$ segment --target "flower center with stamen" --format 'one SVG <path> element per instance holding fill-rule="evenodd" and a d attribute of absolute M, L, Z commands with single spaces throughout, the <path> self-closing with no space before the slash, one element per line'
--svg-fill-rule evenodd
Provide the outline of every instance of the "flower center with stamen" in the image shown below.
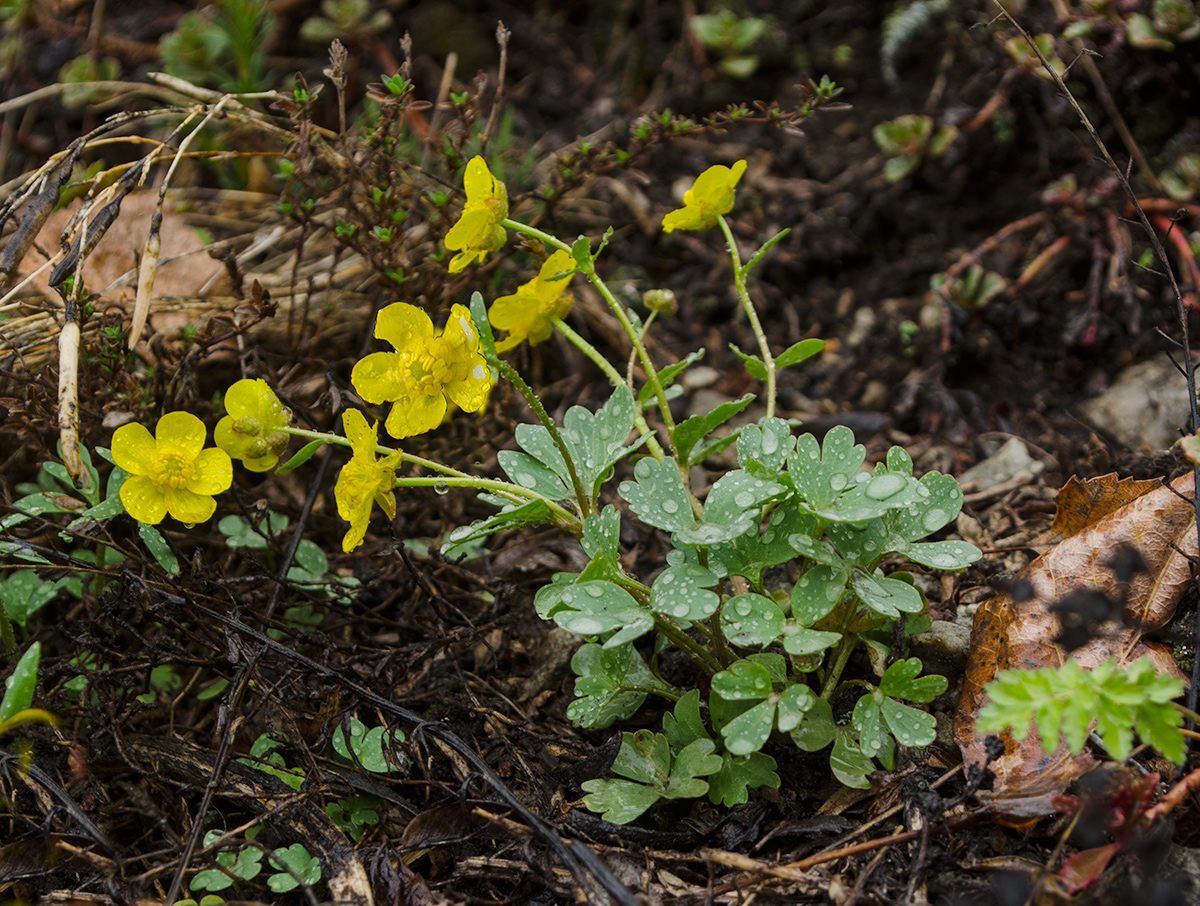
<path fill-rule="evenodd" d="M 428 340 L 401 354 L 401 372 L 404 377 L 404 383 L 409 394 L 415 396 L 430 396 L 443 392 L 444 386 L 454 377 L 448 363 L 451 352 L 446 342 L 439 337 Z"/>
<path fill-rule="evenodd" d="M 153 482 L 161 488 L 184 489 L 190 483 L 195 474 L 195 461 L 170 447 L 156 451 L 151 458 L 149 469 L 149 476 Z"/>

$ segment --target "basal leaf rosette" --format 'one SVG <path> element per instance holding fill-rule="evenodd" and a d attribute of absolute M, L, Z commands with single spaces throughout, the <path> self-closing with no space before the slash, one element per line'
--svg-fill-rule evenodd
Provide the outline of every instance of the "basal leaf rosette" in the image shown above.
<path fill-rule="evenodd" d="M 506 232 L 500 224 L 509 216 L 506 186 L 493 176 L 483 158 L 477 155 L 467 165 L 464 176 L 464 185 L 467 197 L 464 209 L 459 219 L 446 235 L 444 242 L 447 249 L 460 252 L 450 261 L 449 273 L 458 273 L 471 264 L 483 260 L 489 252 L 501 249 L 506 241 Z"/>
<path fill-rule="evenodd" d="M 279 400 L 268 384 L 260 379 L 244 379 L 235 383 L 227 390 L 224 401 L 227 415 L 219 421 L 214 432 L 214 443 L 232 458 L 240 460 L 247 469 L 256 472 L 265 472 L 275 467 L 288 446 L 289 436 L 279 429 L 290 427 L 291 413 Z"/>
<path fill-rule="evenodd" d="M 684 207 L 671 212 L 664 216 L 662 225 L 665 233 L 680 230 L 697 231 L 709 229 L 716 224 L 719 217 L 731 211 L 735 200 L 736 186 L 746 169 L 747 163 L 743 159 L 730 167 L 719 165 L 712 166 L 703 172 L 684 196 Z"/>
<path fill-rule="evenodd" d="M 358 362 L 352 372 L 352 384 L 365 401 L 375 404 L 394 403 L 386 421 L 386 430 L 395 438 L 405 438 L 431 430 L 439 425 L 446 413 L 448 400 L 469 412 L 481 410 L 492 386 L 491 374 L 480 351 L 480 344 L 467 307 L 454 305 L 445 331 L 436 332 L 429 317 L 423 310 L 407 303 L 393 303 L 379 312 L 374 335 L 390 343 L 396 351 L 372 353 Z"/>
<path fill-rule="evenodd" d="M 214 495 L 228 490 L 232 482 L 232 464 L 229 455 L 221 449 L 204 447 L 207 431 L 200 419 L 188 412 L 177 411 L 165 414 L 158 421 L 153 435 L 144 425 L 133 423 L 121 426 L 113 434 L 111 450 L 114 462 L 129 474 L 121 487 L 120 498 L 127 512 L 138 521 L 150 525 L 158 524 L 168 514 L 180 522 L 189 525 L 205 521 L 213 515 L 216 506 Z"/>
<path fill-rule="evenodd" d="M 343 414 L 343 428 L 351 446 L 352 458 L 341 470 L 336 481 L 334 491 L 339 517 L 351 524 L 343 539 L 343 549 L 347 554 L 363 543 L 373 503 L 378 503 L 390 520 L 396 517 L 396 504 L 394 495 L 395 471 L 402 459 L 402 452 L 395 451 L 380 458 L 376 457 L 377 425 L 369 425 L 363 413 L 356 409 L 350 409 Z"/>
<path fill-rule="evenodd" d="M 569 313 L 574 301 L 564 293 L 570 281 L 574 260 L 570 254 L 560 250 L 551 255 L 542 265 L 537 276 L 524 284 L 513 294 L 497 298 L 489 310 L 489 319 L 494 327 L 508 332 L 508 337 L 495 345 L 498 352 L 505 352 L 526 341 L 533 345 L 545 341 L 553 331 L 552 318 L 563 318 Z"/>

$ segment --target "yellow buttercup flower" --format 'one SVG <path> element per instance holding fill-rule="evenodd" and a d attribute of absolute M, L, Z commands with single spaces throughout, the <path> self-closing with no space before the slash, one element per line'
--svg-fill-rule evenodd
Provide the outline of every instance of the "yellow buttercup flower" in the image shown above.
<path fill-rule="evenodd" d="M 207 431 L 201 420 L 191 413 L 179 411 L 165 414 L 159 419 L 153 436 L 145 426 L 135 423 L 120 426 L 113 434 L 111 449 L 114 463 L 129 473 L 120 490 L 120 498 L 127 512 L 139 522 L 157 525 L 168 514 L 184 524 L 195 524 L 211 518 L 216 506 L 213 496 L 228 489 L 232 482 L 232 465 L 228 453 L 216 448 L 204 449 Z"/>
<path fill-rule="evenodd" d="M 507 191 L 505 185 L 494 177 L 481 156 L 475 156 L 467 165 L 464 176 L 464 185 L 467 197 L 464 209 L 459 219 L 446 235 L 444 242 L 447 249 L 460 252 L 450 261 L 449 273 L 457 273 L 476 261 L 482 261 L 489 252 L 502 248 L 506 240 L 506 232 L 500 223 L 508 217 Z"/>
<path fill-rule="evenodd" d="M 565 318 L 573 304 L 573 298 L 563 295 L 569 283 L 574 262 L 570 254 L 560 250 L 551 255 L 542 265 L 537 276 L 524 284 L 513 294 L 497 298 L 489 310 L 489 319 L 494 327 L 508 332 L 510 336 L 496 344 L 497 351 L 504 352 L 527 340 L 532 345 L 542 342 L 551 335 L 553 328 L 550 317 Z"/>
<path fill-rule="evenodd" d="M 430 317 L 422 310 L 408 303 L 394 303 L 380 310 L 374 335 L 390 343 L 397 351 L 372 353 L 355 364 L 351 378 L 354 387 L 365 401 L 375 404 L 392 402 L 393 406 L 386 420 L 386 430 L 394 438 L 404 438 L 431 430 L 440 424 L 447 409 L 447 398 L 466 412 L 478 411 L 485 405 L 492 383 L 468 309 L 461 305 L 453 305 L 445 331 L 436 334 Z"/>
<path fill-rule="evenodd" d="M 257 472 L 263 472 L 275 467 L 288 446 L 289 436 L 278 429 L 290 426 L 291 413 L 279 400 L 267 383 L 260 379 L 244 379 L 238 381 L 227 390 L 224 401 L 227 415 L 219 421 L 214 432 L 214 443 L 233 458 L 241 460 L 247 469 Z"/>
<path fill-rule="evenodd" d="M 666 214 L 663 219 L 663 232 L 671 232 L 677 229 L 695 231 L 708 229 L 715 225 L 719 216 L 729 213 L 734 205 L 736 186 L 747 167 L 746 161 L 742 160 L 729 167 L 718 165 L 709 168 L 701 174 L 684 196 L 685 207 Z"/>
<path fill-rule="evenodd" d="M 377 425 L 369 425 L 363 413 L 356 409 L 350 409 L 343 414 L 343 426 L 347 439 L 351 442 L 352 458 L 341 470 L 336 481 L 334 493 L 339 517 L 351 524 L 343 539 L 343 549 L 347 554 L 363 543 L 373 503 L 378 503 L 390 520 L 395 518 L 396 508 L 394 493 L 395 471 L 402 461 L 402 452 L 396 451 L 388 454 L 381 459 L 376 458 Z"/>

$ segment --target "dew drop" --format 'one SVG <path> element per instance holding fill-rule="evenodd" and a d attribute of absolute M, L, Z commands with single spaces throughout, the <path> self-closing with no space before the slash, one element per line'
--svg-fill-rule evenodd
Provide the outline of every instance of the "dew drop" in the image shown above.
<path fill-rule="evenodd" d="M 440 482 L 434 485 L 434 490 L 437 495 L 442 496 L 448 493 L 449 487 L 446 483 Z"/>
<path fill-rule="evenodd" d="M 755 499 L 754 495 L 749 491 L 742 491 L 735 495 L 734 502 L 740 507 L 747 507 L 753 504 Z"/>
<path fill-rule="evenodd" d="M 679 505 L 674 499 L 666 499 L 661 502 L 661 509 L 668 514 L 673 514 L 679 511 Z"/>
<path fill-rule="evenodd" d="M 564 627 L 573 633 L 586 635 L 595 634 L 603 631 L 604 627 L 601 622 L 590 617 L 584 616 L 579 616 L 566 621 Z"/>
<path fill-rule="evenodd" d="M 184 528 L 189 530 L 195 528 L 196 523 L 184 523 Z"/>
<path fill-rule="evenodd" d="M 733 609 L 738 616 L 745 617 L 749 615 L 752 609 L 750 603 L 745 601 L 740 601 L 735 604 Z"/>
<path fill-rule="evenodd" d="M 530 473 L 524 472 L 518 472 L 513 475 L 513 477 L 516 483 L 526 488 L 533 488 L 536 483 L 536 477 Z"/>
<path fill-rule="evenodd" d="M 690 608 L 685 604 L 679 604 L 672 610 L 674 617 L 681 618 L 687 617 L 690 612 Z"/>
<path fill-rule="evenodd" d="M 777 534 L 773 531 L 769 530 L 764 532 L 761 539 L 764 544 L 772 544 L 775 540 Z"/>
<path fill-rule="evenodd" d="M 835 490 L 841 490 L 845 488 L 847 484 L 847 479 L 845 475 L 840 473 L 836 473 L 830 477 L 830 486 Z"/>
<path fill-rule="evenodd" d="M 773 433 L 766 431 L 762 434 L 761 448 L 763 455 L 773 455 L 778 449 L 778 439 Z"/>
<path fill-rule="evenodd" d="M 588 585 L 584 587 L 587 594 L 593 598 L 598 598 L 602 597 L 603 593 L 602 589 L 594 585 Z"/>
<path fill-rule="evenodd" d="M 942 508 L 931 508 L 925 514 L 922 520 L 922 524 L 925 529 L 930 532 L 935 531 L 945 525 L 948 519 L 947 514 Z"/>
<path fill-rule="evenodd" d="M 905 481 L 901 476 L 892 474 L 884 474 L 872 478 L 865 488 L 865 494 L 873 500 L 885 500 L 900 492 L 905 487 Z"/>
<path fill-rule="evenodd" d="M 642 480 L 647 480 L 651 477 L 653 470 L 648 460 L 641 460 L 635 467 L 635 475 Z"/>

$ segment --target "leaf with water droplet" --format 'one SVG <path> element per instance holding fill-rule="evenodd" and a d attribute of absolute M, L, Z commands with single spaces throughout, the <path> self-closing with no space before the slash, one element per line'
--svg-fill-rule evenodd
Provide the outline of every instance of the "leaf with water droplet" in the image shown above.
<path fill-rule="evenodd" d="M 793 615 L 802 625 L 810 626 L 829 614 L 841 599 L 846 587 L 849 576 L 847 570 L 824 564 L 815 564 L 807 571 L 802 578 L 793 588 L 791 596 L 791 607 Z"/>
<path fill-rule="evenodd" d="M 656 687 L 666 690 L 670 689 L 652 674 L 639 653 L 629 644 L 608 648 L 590 642 L 581 647 L 571 660 L 571 666 L 578 678 L 574 684 L 576 699 L 568 706 L 567 715 L 576 726 L 601 729 L 635 714 L 647 697 L 646 691 L 633 691 Z"/>
<path fill-rule="evenodd" d="M 551 500 L 558 501 L 572 497 L 568 487 L 556 473 L 539 460 L 527 453 L 511 450 L 501 450 L 496 454 L 501 467 L 514 482 L 522 487 L 534 491 Z"/>
<path fill-rule="evenodd" d="M 555 520 L 546 502 L 539 499 L 529 501 L 518 506 L 508 508 L 488 518 L 474 522 L 468 526 L 457 527 L 446 535 L 442 547 L 442 552 L 446 555 L 451 548 L 486 538 L 501 528 L 540 524 L 553 524 Z"/>
<path fill-rule="evenodd" d="M 720 544 L 742 536 L 758 525 L 763 504 L 787 491 L 783 485 L 757 478 L 745 470 L 733 470 L 721 477 L 710 490 L 705 502 L 701 524 L 690 530 L 678 532 L 676 538 L 685 544 L 708 545 Z"/>
<path fill-rule="evenodd" d="M 721 611 L 721 626 L 730 643 L 745 647 L 752 646 L 763 647 L 775 641 L 782 633 L 785 621 L 784 613 L 774 601 L 764 596 L 752 593 L 735 596 L 726 601 Z"/>
<path fill-rule="evenodd" d="M 609 581 L 594 580 L 568 584 L 553 584 L 541 588 L 535 597 L 535 607 L 542 619 L 552 619 L 563 629 L 574 634 L 591 636 L 614 632 L 604 643 L 605 648 L 615 647 L 636 639 L 653 628 L 653 616 L 649 610 L 643 607 L 624 589 Z"/>
<path fill-rule="evenodd" d="M 785 420 L 777 418 L 762 418 L 758 424 L 745 426 L 739 435 L 737 443 L 739 465 L 756 476 L 773 479 L 783 472 L 787 459 L 795 444 L 789 425 Z"/>
<path fill-rule="evenodd" d="M 646 456 L 635 465 L 635 481 L 623 481 L 619 487 L 619 495 L 629 503 L 631 509 L 644 523 L 672 532 L 677 532 L 695 527 L 696 523 L 689 498 L 674 460 L 666 459 L 658 461 Z M 672 510 L 665 509 L 664 503 L 669 501 L 673 506 Z"/>
<path fill-rule="evenodd" d="M 718 578 L 709 570 L 695 564 L 685 563 L 667 568 L 656 578 L 651 591 L 651 607 L 656 611 L 680 620 L 691 622 L 706 619 L 716 611 L 720 600 L 718 595 L 710 589 L 718 583 Z"/>
<path fill-rule="evenodd" d="M 901 612 L 908 613 L 918 613 L 924 611 L 925 603 L 920 592 L 912 585 L 899 579 L 862 575 L 857 575 L 852 584 L 852 588 L 862 601 L 872 610 L 885 617 L 897 618 Z"/>

